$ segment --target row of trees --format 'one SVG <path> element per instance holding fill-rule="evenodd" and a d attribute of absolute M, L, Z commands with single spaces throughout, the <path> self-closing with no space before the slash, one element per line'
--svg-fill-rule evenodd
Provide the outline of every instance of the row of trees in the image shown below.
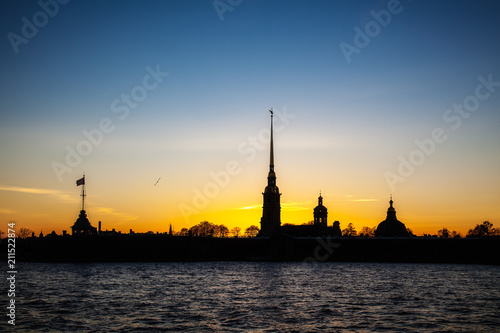
<path fill-rule="evenodd" d="M 477 224 L 475 228 L 469 230 L 467 236 L 475 237 L 490 236 L 500 236 L 500 228 L 493 228 L 493 224 L 488 221 L 485 221 L 481 224 Z"/>
<path fill-rule="evenodd" d="M 492 223 L 488 221 L 484 221 L 483 223 L 476 225 L 473 229 L 469 229 L 467 233 L 466 237 L 479 237 L 496 236 L 500 236 L 500 228 L 494 228 Z M 462 238 L 462 233 L 455 231 L 450 231 L 448 228 L 444 227 L 437 232 L 437 237 L 444 238 Z"/>
<path fill-rule="evenodd" d="M 230 230 L 223 224 L 219 225 L 214 224 L 207 221 L 204 221 L 188 229 L 184 228 L 178 233 L 175 235 L 182 236 L 209 237 L 215 237 L 224 238 L 232 236 L 233 237 L 241 237 L 239 236 L 250 237 L 256 237 L 260 229 L 257 226 L 253 225 L 245 229 L 245 230 L 242 236 L 241 232 L 241 227 L 236 227 Z"/>

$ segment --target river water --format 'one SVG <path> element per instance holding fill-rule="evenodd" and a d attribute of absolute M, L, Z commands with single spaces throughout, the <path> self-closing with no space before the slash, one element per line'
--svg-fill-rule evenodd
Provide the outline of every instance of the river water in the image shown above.
<path fill-rule="evenodd" d="M 13 331 L 144 332 L 168 331 L 189 332 L 426 332 L 500 332 L 500 267 L 476 265 L 359 263 L 259 263 L 237 262 L 205 262 L 201 263 L 114 263 L 78 264 L 23 263 L 18 265 L 16 303 L 16 325 Z M 9 329 L 6 318 L 0 327 Z"/>

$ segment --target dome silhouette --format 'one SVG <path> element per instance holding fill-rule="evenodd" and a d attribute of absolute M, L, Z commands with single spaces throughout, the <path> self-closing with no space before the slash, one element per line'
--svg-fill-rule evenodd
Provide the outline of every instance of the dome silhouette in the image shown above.
<path fill-rule="evenodd" d="M 390 201 L 390 206 L 387 211 L 386 220 L 382 221 L 378 226 L 375 232 L 375 236 L 380 237 L 409 237 L 409 234 L 407 230 L 405 225 L 401 221 L 397 220 L 395 207 L 394 209 L 393 205 L 392 195 Z"/>

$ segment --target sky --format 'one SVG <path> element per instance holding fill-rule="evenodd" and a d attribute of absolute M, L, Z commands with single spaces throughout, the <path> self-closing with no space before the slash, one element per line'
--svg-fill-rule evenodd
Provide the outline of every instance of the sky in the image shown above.
<path fill-rule="evenodd" d="M 252 224 L 260 227 L 263 194 L 269 165 L 269 108 L 275 110 L 275 168 L 282 206 L 281 223 L 301 224 L 311 220 L 320 190 L 329 213 L 329 225 L 338 219 L 343 230 L 351 222 L 359 231 L 363 226 L 374 227 L 385 218 L 391 193 L 398 218 L 416 234 L 435 233 L 443 227 L 463 233 L 486 220 L 500 226 L 500 20 L 499 1 L 277 1 L 244 0 L 100 1 L 54 0 L 28 1 L 7 0 L 0 11 L 0 218 L 2 231 L 11 220 L 38 233 L 69 231 L 81 209 L 80 187 L 74 182 L 86 174 L 86 210 L 92 225 L 124 232 L 168 231 L 171 223 L 175 231 L 206 221 L 244 229 Z"/>

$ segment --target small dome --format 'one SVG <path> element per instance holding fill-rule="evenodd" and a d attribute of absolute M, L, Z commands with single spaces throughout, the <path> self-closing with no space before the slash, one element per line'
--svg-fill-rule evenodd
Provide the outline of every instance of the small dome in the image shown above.
<path fill-rule="evenodd" d="M 392 195 L 389 202 L 390 206 L 387 211 L 387 215 L 386 220 L 382 221 L 378 226 L 374 234 L 379 237 L 408 237 L 409 235 L 405 225 L 396 218 L 396 211 L 393 205 Z"/>

